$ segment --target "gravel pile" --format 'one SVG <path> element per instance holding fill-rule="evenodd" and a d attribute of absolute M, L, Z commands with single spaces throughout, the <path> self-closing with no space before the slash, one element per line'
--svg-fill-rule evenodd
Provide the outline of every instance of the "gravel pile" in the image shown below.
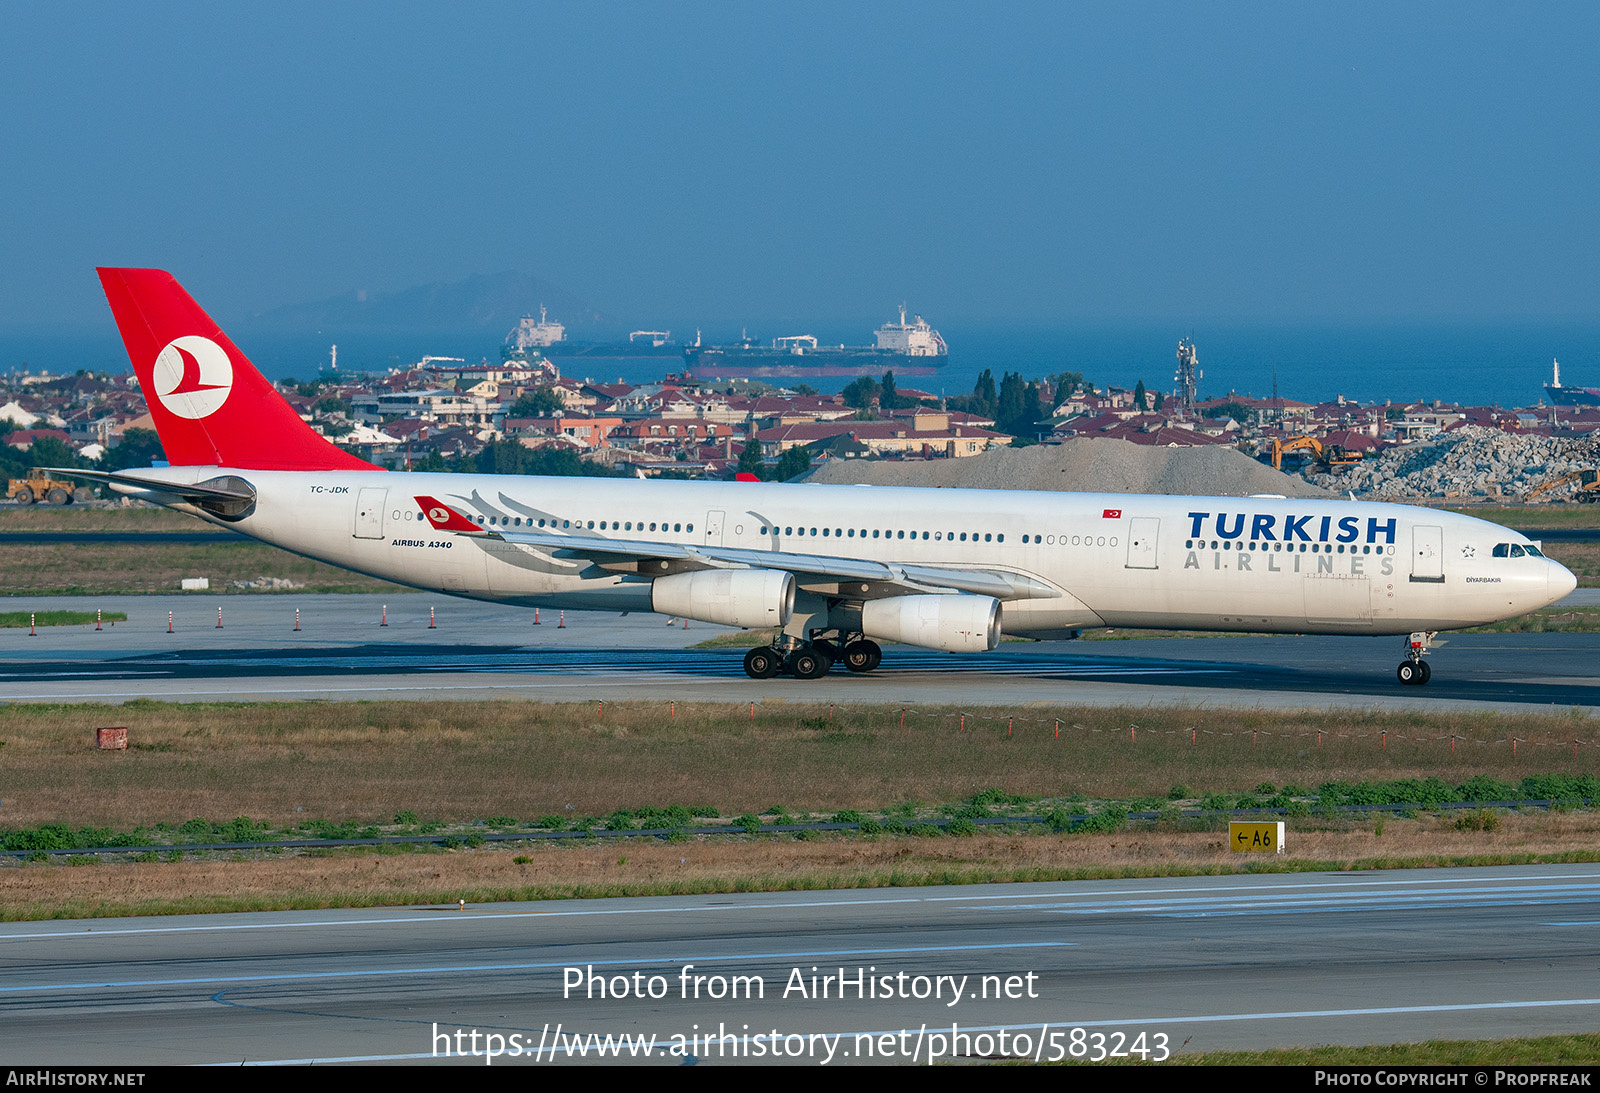
<path fill-rule="evenodd" d="M 852 484 L 1212 496 L 1268 494 L 1315 498 L 1331 496 L 1326 489 L 1278 472 L 1227 446 L 1180 448 L 1153 447 L 1110 438 L 1073 438 L 1061 444 L 997 449 L 972 457 L 927 461 L 831 460 L 813 472 L 807 481 L 828 484 Z"/>
<path fill-rule="evenodd" d="M 1307 480 L 1338 491 L 1351 490 L 1366 500 L 1399 500 L 1421 498 L 1508 496 L 1517 497 L 1555 476 L 1600 465 L 1600 441 L 1553 438 L 1537 435 L 1519 435 L 1481 426 L 1468 426 L 1445 434 L 1432 442 L 1393 449 L 1379 457 L 1336 474 L 1310 473 Z M 1563 487 L 1540 496 L 1546 500 L 1561 500 L 1571 495 L 1571 487 Z"/>

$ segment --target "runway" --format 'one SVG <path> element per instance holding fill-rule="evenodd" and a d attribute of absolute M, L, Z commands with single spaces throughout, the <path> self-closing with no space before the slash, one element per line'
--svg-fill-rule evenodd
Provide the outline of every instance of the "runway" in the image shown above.
<path fill-rule="evenodd" d="M 499 698 L 546 700 L 878 703 L 1001 707 L 1031 704 L 1196 705 L 1278 708 L 1600 709 L 1600 634 L 1485 634 L 1453 636 L 1433 657 L 1434 677 L 1426 688 L 1402 688 L 1393 677 L 1402 652 L 1397 637 L 1253 636 L 1047 643 L 1007 642 L 992 653 L 963 656 L 891 646 L 879 671 L 858 677 L 838 668 L 822 681 L 750 680 L 742 672 L 742 647 L 696 651 L 687 646 L 732 630 L 703 624 L 669 625 L 660 616 L 541 612 L 537 627 L 529 611 L 438 596 L 257 596 L 8 598 L 8 611 L 61 609 L 123 611 L 128 621 L 96 631 L 93 625 L 0 631 L 0 699 L 13 701 L 242 700 L 335 700 Z"/>
<path fill-rule="evenodd" d="M 624 1061 L 683 1064 L 672 1038 L 728 1032 L 722 1044 L 682 1043 L 698 1063 L 764 1061 L 783 1050 L 796 1062 L 869 1062 L 926 1062 L 942 1034 L 946 1053 L 1027 1056 L 1139 1043 L 1150 1052 L 1591 1032 L 1600 1007 L 1594 976 L 1600 908 L 1600 869 L 1578 865 L 731 895 L 497 905 L 30 923 L 0 925 L 0 1041 L 10 1064 L 82 1063 L 403 1062 L 434 1059 L 441 1029 L 452 1054 L 458 1028 L 470 1063 L 471 1030 L 527 1046 L 501 1065 L 560 1062 L 598 1062 L 590 1036 L 653 1036 L 655 1046 Z M 950 1041 L 952 1025 L 983 1042 Z M 750 998 L 726 996 L 737 975 Z"/>

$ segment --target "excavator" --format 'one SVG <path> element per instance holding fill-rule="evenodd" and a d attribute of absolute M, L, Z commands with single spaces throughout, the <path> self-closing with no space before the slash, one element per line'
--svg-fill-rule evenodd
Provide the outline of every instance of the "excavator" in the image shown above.
<path fill-rule="evenodd" d="M 1360 462 L 1363 457 L 1362 452 L 1349 450 L 1336 445 L 1326 443 L 1312 436 L 1298 436 L 1285 440 L 1273 439 L 1271 445 L 1271 464 L 1275 470 L 1282 470 L 1283 455 L 1298 451 L 1306 451 L 1311 453 L 1314 461 L 1332 471 L 1344 469 Z"/>
<path fill-rule="evenodd" d="M 1567 484 L 1574 484 L 1572 499 L 1580 502 L 1600 503 L 1600 470 L 1592 469 L 1582 469 L 1551 478 L 1528 492 L 1521 498 L 1525 502 L 1531 502 Z"/>

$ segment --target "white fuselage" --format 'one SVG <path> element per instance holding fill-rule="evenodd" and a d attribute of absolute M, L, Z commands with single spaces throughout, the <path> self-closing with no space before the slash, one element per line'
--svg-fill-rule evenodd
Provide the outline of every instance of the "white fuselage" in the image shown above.
<path fill-rule="evenodd" d="M 1485 521 L 1431 509 L 1361 502 L 906 488 L 342 471 L 284 472 L 184 466 L 141 473 L 190 484 L 230 474 L 248 480 L 258 493 L 252 512 L 225 525 L 304 556 L 420 588 L 519 605 L 649 612 L 650 577 L 612 570 L 551 550 L 434 530 L 415 498 L 436 496 L 491 531 L 529 530 L 701 546 L 732 547 L 1021 574 L 1059 590 L 1059 596 L 1005 602 L 1004 631 L 1039 635 L 1099 626 L 1282 632 L 1392 634 L 1460 628 L 1524 614 L 1559 599 L 1576 584 L 1565 567 L 1528 551 L 1526 537 Z"/>

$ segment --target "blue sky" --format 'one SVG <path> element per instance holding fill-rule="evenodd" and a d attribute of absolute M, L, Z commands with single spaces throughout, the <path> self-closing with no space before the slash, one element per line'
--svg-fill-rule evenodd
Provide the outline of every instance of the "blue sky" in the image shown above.
<path fill-rule="evenodd" d="M 93 265 L 154 265 L 171 269 L 220 320 L 358 289 L 379 292 L 514 268 L 541 274 L 612 315 L 638 321 L 884 317 L 902 300 L 940 321 L 1594 319 L 1600 312 L 1598 7 L 1591 4 L 534 3 L 167 3 L 5 4 L 0 62 L 0 189 L 7 211 L 0 267 L 0 326 L 108 324 Z"/>

